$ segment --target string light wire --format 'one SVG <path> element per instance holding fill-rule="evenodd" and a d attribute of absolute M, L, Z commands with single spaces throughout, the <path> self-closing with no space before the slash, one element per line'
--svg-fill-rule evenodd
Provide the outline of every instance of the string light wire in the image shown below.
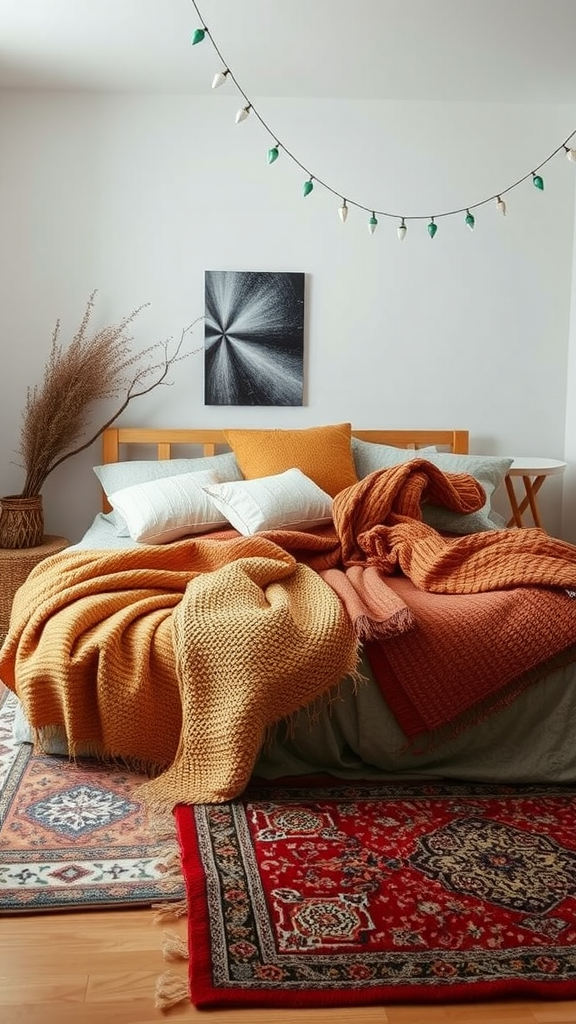
<path fill-rule="evenodd" d="M 303 187 L 304 197 L 312 191 L 311 184 L 315 182 L 340 200 L 339 212 L 341 220 L 345 222 L 349 208 L 353 207 L 371 214 L 369 225 L 373 232 L 375 225 L 376 216 L 400 221 L 399 237 L 403 238 L 405 234 L 406 221 L 430 220 L 428 227 L 429 233 L 433 238 L 437 229 L 436 220 L 465 213 L 467 226 L 474 227 L 474 219 L 470 212 L 494 201 L 501 213 L 506 214 L 506 204 L 502 198 L 527 180 L 532 179 L 532 183 L 541 191 L 544 187 L 543 177 L 538 173 L 562 150 L 566 152 L 567 159 L 576 164 L 576 149 L 570 147 L 569 143 L 576 134 L 575 128 L 560 145 L 541 162 L 511 184 L 488 197 L 461 207 L 436 213 L 431 218 L 429 214 L 405 215 L 382 210 L 344 196 L 343 192 L 317 176 L 284 145 L 266 122 L 243 89 L 229 65 L 225 60 L 210 30 L 206 24 L 195 0 L 191 0 L 202 27 L 194 31 L 192 38 L 193 43 L 201 42 L 207 35 L 224 69 L 215 75 L 215 79 L 231 80 L 247 104 L 236 114 L 236 121 L 244 120 L 248 112 L 257 119 L 273 141 L 273 148 L 268 150 L 268 162 L 272 164 L 281 150 L 308 178 Z M 244 117 L 239 118 L 239 114 L 245 112 Z M 432 224 L 434 231 L 429 231 Z"/>

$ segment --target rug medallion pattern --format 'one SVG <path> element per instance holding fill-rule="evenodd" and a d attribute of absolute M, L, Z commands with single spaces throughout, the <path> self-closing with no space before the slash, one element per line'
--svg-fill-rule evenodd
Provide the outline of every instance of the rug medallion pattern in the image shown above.
<path fill-rule="evenodd" d="M 301 991 L 362 993 L 366 1003 L 384 991 L 387 999 L 426 998 L 436 989 L 436 999 L 470 997 L 473 988 L 485 995 L 508 992 L 542 994 L 551 998 L 576 994 L 576 790 L 566 788 L 483 785 L 374 784 L 334 784 L 312 790 L 293 786 L 252 786 L 245 796 L 228 804 L 177 809 L 177 816 L 189 815 L 206 881 L 206 909 L 213 968 L 204 999 L 205 981 L 199 977 L 191 948 L 191 996 L 196 1005 L 224 1004 L 229 992 Z"/>
<path fill-rule="evenodd" d="M 185 891 L 178 867 L 171 864 L 176 846 L 170 840 L 152 838 L 145 811 L 136 794 L 137 787 L 144 781 L 144 776 L 119 767 L 104 765 L 86 760 L 74 763 L 63 757 L 34 755 L 30 745 L 17 743 L 12 736 L 15 698 L 3 688 L 0 698 L 0 912 L 148 905 L 156 900 L 170 901 L 182 899 Z"/>

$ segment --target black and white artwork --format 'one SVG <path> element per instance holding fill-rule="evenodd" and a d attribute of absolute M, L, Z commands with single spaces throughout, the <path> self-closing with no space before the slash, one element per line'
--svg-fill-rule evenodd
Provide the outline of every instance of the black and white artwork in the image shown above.
<path fill-rule="evenodd" d="M 305 273 L 234 271 L 205 271 L 205 343 L 204 360 L 206 405 L 270 406 L 299 406 L 303 404 L 304 300 Z"/>

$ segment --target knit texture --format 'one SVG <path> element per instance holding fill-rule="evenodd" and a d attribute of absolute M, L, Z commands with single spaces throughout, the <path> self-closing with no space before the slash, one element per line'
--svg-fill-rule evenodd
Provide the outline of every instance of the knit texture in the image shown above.
<path fill-rule="evenodd" d="M 481 721 L 510 702 L 549 671 L 576 660 L 576 602 L 560 591 L 530 587 L 519 587 L 490 592 L 466 594 L 434 594 L 419 589 L 402 576 L 388 578 L 389 586 L 408 607 L 418 626 L 402 636 L 392 636 L 384 643 L 367 643 L 366 651 L 375 679 L 404 733 L 411 740 L 436 731 L 422 746 L 429 747 Z"/>
<path fill-rule="evenodd" d="M 427 499 L 457 511 L 471 511 L 481 498 L 479 485 L 468 476 L 447 474 L 421 459 L 377 472 L 335 497 L 333 513 L 344 565 L 351 569 L 375 569 L 385 578 L 399 605 L 405 604 L 417 627 L 400 636 L 392 635 L 383 644 L 368 644 L 369 661 L 382 692 L 406 735 L 411 739 L 429 731 L 445 729 L 451 722 L 455 730 L 473 724 L 511 700 L 536 679 L 545 675 L 550 658 L 558 665 L 576 659 L 576 602 L 565 593 L 576 586 L 576 547 L 547 535 L 542 529 L 526 529 L 445 537 L 421 521 L 421 502 Z"/>
<path fill-rule="evenodd" d="M 123 551 L 72 551 L 47 559 L 36 568 L 16 596 L 8 638 L 0 654 L 0 677 L 19 695 L 32 727 L 64 726 L 72 753 L 89 742 L 97 754 L 170 771 L 152 783 L 148 797 L 164 804 L 223 801 L 240 792 L 250 774 L 267 728 L 297 709 L 320 699 L 356 668 L 357 642 L 351 623 L 335 593 L 316 573 L 262 537 L 223 541 L 187 540 L 160 547 L 147 546 Z"/>
<path fill-rule="evenodd" d="M 296 563 L 280 582 L 277 561 L 261 557 L 240 559 L 214 573 L 197 577 L 187 586 L 186 598 L 173 612 L 173 632 L 183 708 L 183 725 L 179 750 L 168 772 L 145 786 L 144 795 L 149 799 L 194 802 L 224 802 L 245 788 L 269 726 L 314 701 L 356 668 L 357 655 L 353 627 L 335 594 L 312 569 Z"/>
<path fill-rule="evenodd" d="M 421 589 L 437 593 L 479 593 L 523 585 L 574 588 L 576 584 L 576 546 L 549 536 L 541 529 L 499 530 L 447 538 L 421 521 L 421 501 L 428 500 L 456 511 L 472 511 L 483 501 L 481 485 L 465 474 L 447 474 L 423 459 L 372 473 L 357 485 L 346 489 L 334 499 L 333 516 L 341 547 L 341 558 L 344 565 L 373 565 L 385 576 L 401 572 Z"/>

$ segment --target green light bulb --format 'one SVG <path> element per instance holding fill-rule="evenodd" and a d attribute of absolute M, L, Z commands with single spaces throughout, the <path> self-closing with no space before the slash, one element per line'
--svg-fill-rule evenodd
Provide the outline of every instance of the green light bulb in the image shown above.
<path fill-rule="evenodd" d="M 199 43 L 204 40 L 205 36 L 206 30 L 202 28 L 199 28 L 194 31 L 192 38 L 192 45 Z"/>
<path fill-rule="evenodd" d="M 276 145 L 268 150 L 267 157 L 267 164 L 271 164 L 276 161 L 279 155 L 279 150 Z"/>
<path fill-rule="evenodd" d="M 473 214 L 467 209 L 467 214 L 465 220 L 466 225 L 473 231 L 475 224 L 475 218 Z"/>
<path fill-rule="evenodd" d="M 437 225 L 434 221 L 433 217 L 427 227 L 428 232 L 430 237 L 433 239 L 438 229 Z"/>
<path fill-rule="evenodd" d="M 313 183 L 312 178 L 307 181 L 303 184 L 302 192 L 304 197 L 308 196 L 312 192 L 314 185 L 313 187 Z"/>
<path fill-rule="evenodd" d="M 544 182 L 543 178 L 539 175 L 533 173 L 533 184 L 536 188 L 540 190 L 544 190 Z"/>

